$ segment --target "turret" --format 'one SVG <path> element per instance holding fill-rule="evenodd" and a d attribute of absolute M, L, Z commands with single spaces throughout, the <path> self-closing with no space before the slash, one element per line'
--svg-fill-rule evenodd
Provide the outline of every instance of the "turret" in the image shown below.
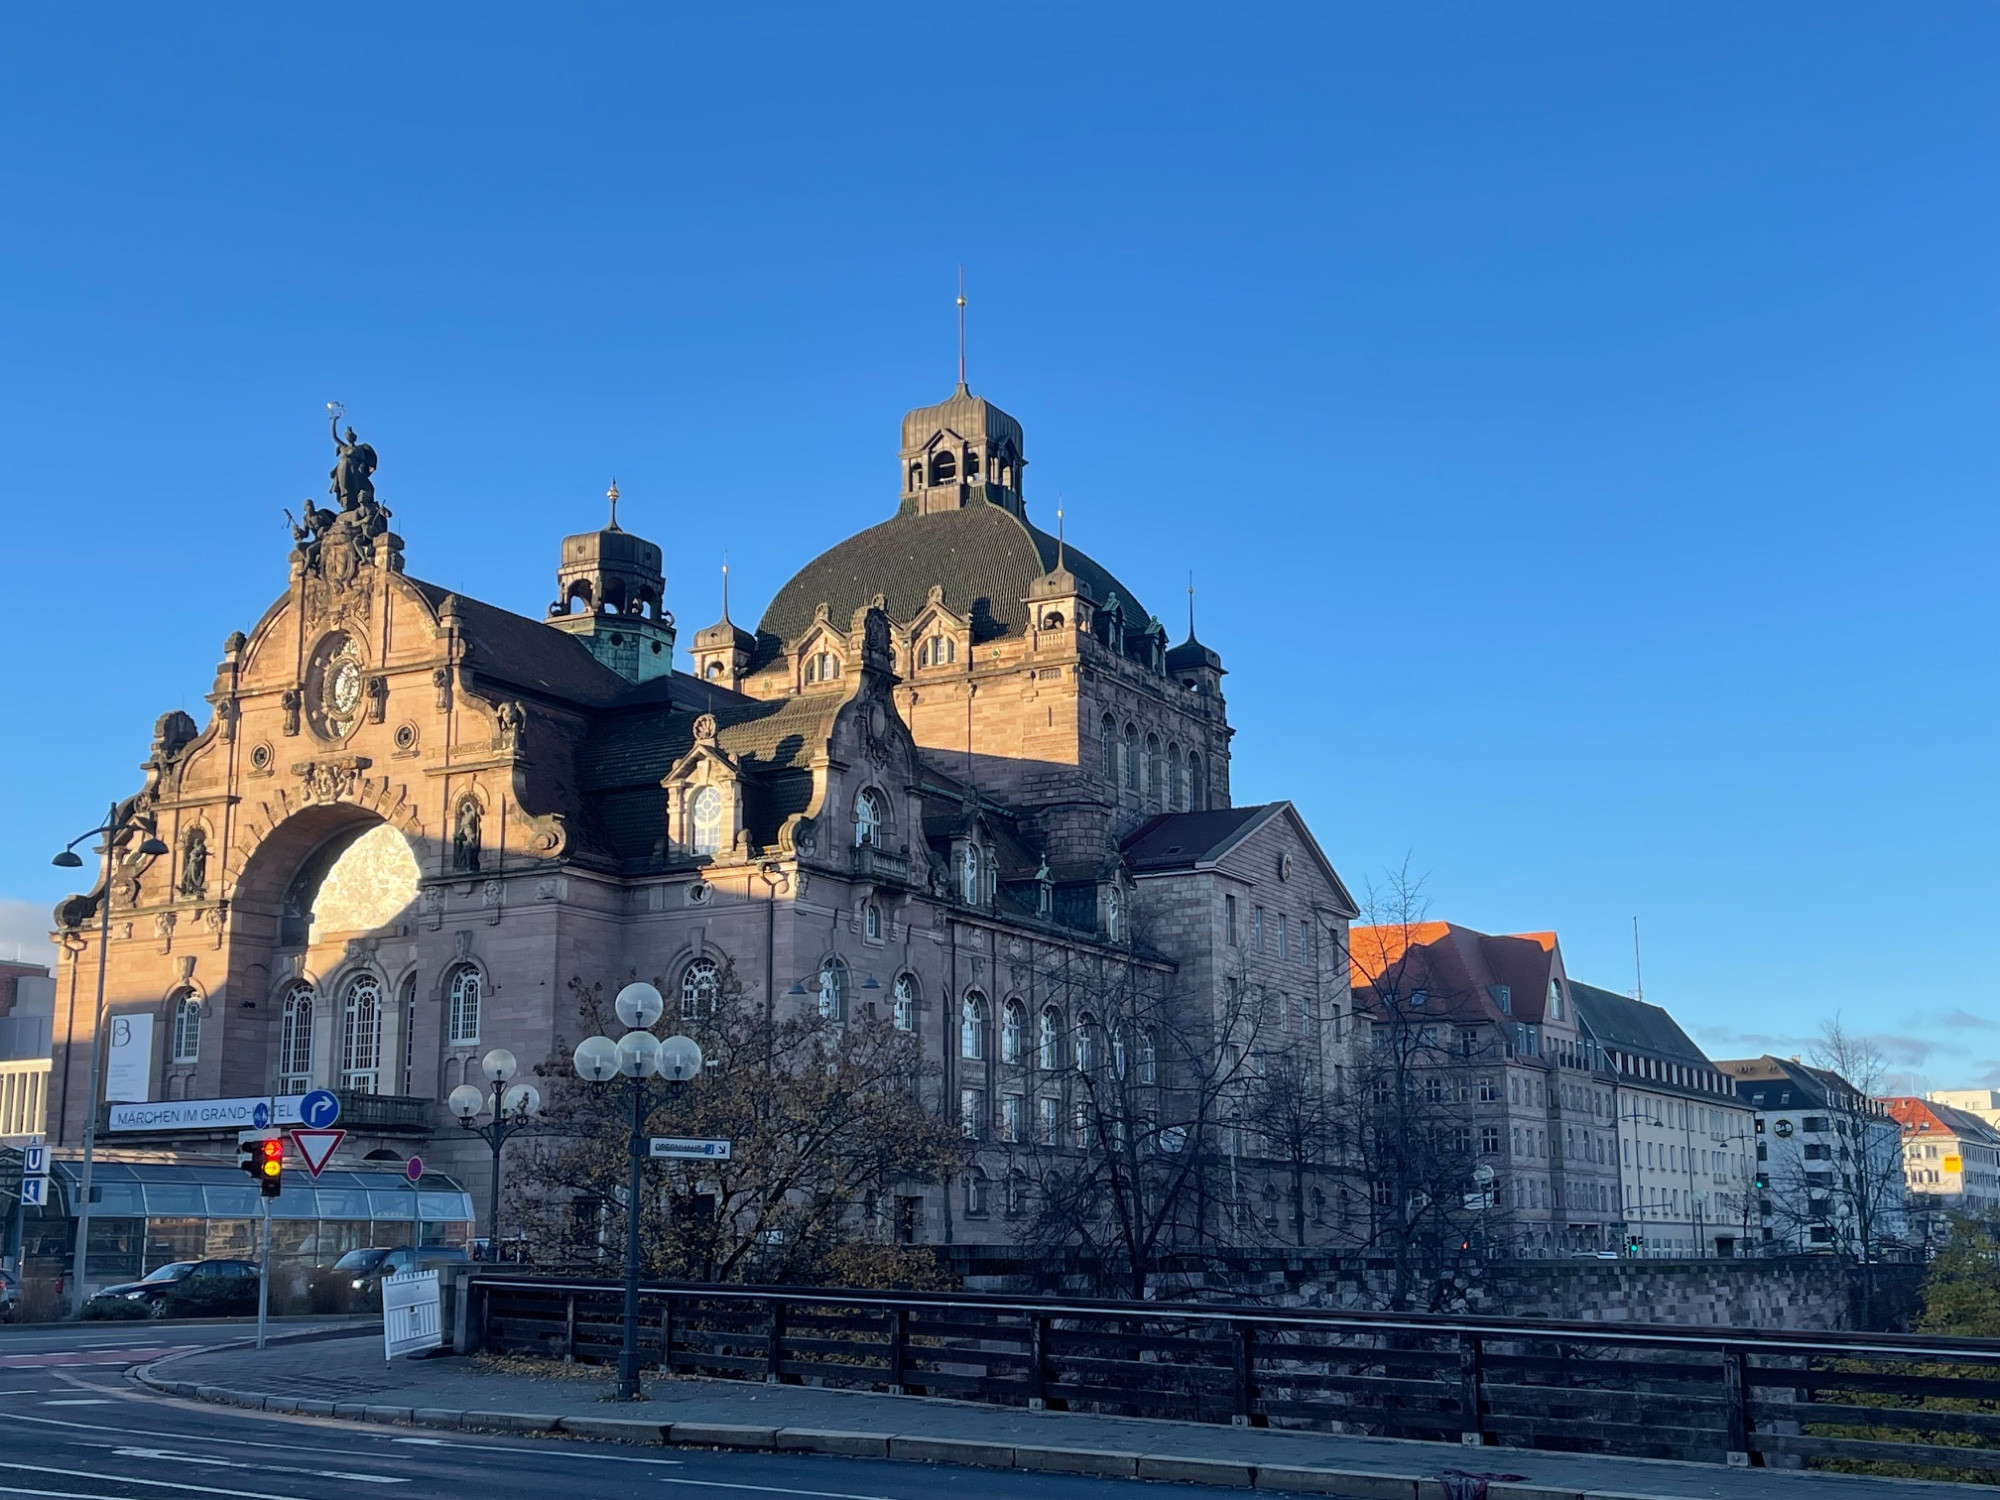
<path fill-rule="evenodd" d="M 631 682 L 640 683 L 672 673 L 675 632 L 673 617 L 663 607 L 664 581 L 660 547 L 620 528 L 616 513 L 619 494 L 615 481 L 606 494 L 612 509 L 605 529 L 564 537 L 558 575 L 558 592 L 545 623 L 579 637 L 599 661 Z"/>

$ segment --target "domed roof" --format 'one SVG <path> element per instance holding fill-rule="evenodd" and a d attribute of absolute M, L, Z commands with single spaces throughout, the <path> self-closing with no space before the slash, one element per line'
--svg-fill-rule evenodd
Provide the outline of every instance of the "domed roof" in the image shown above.
<path fill-rule="evenodd" d="M 879 593 L 890 620 L 904 625 L 925 606 L 931 586 L 942 585 L 944 603 L 956 613 L 971 616 L 975 641 L 1022 634 L 1030 623 L 1025 603 L 1032 583 L 1057 565 L 1058 540 L 995 504 L 976 501 L 961 508 L 926 515 L 902 514 L 844 540 L 806 564 L 776 595 L 760 622 L 758 657 L 751 669 L 763 666 L 810 627 L 820 603 L 829 606 L 829 619 L 843 624 Z M 1116 601 L 1131 633 L 1144 626 L 1151 617 L 1128 588 L 1074 545 L 1063 545 L 1060 558 L 1103 609 Z"/>

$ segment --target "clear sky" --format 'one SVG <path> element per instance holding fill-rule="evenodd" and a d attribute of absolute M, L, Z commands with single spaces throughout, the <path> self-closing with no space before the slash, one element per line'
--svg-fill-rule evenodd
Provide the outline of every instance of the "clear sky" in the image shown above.
<path fill-rule="evenodd" d="M 2000 397 L 2000 10 L 1986 0 L 1914 4 L 819 6 L 15 6 L 0 47 L 0 582 L 11 605 L 0 672 L 0 951 L 37 942 L 67 881 L 48 856 L 135 785 L 155 716 L 203 704 L 224 636 L 254 623 L 286 578 L 281 508 L 325 492 L 329 398 L 382 454 L 377 482 L 419 575 L 533 615 L 551 598 L 558 537 L 598 523 L 615 474 L 627 526 L 661 542 L 683 633 L 715 619 L 725 550 L 745 619 L 811 554 L 893 510 L 899 416 L 951 389 L 954 268 L 967 267 L 971 383 L 1025 423 L 1030 513 L 1046 526 L 1064 494 L 1070 529 L 1180 635 L 1192 569 L 1203 636 L 1226 657 L 1237 801 L 1293 798 L 1354 887 L 1405 859 L 1427 875 L 1431 914 L 1492 931 L 1556 928 L 1573 976 L 1629 990 L 1634 913 L 1643 921 L 1646 988 L 1718 1055 L 1793 1049 L 1838 1010 L 1933 1086 L 2000 1083 L 1995 540 Z"/>

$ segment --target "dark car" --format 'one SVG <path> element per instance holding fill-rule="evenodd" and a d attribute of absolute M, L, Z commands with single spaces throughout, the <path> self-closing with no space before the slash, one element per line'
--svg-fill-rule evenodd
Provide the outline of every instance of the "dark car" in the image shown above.
<path fill-rule="evenodd" d="M 0 1322 L 14 1322 L 18 1316 L 20 1292 L 20 1284 L 17 1276 L 13 1273 L 0 1268 Z"/>
<path fill-rule="evenodd" d="M 381 1283 L 384 1278 L 413 1270 L 422 1271 L 470 1261 L 467 1251 L 457 1246 L 426 1246 L 416 1253 L 406 1246 L 364 1248 L 345 1253 L 328 1272 L 316 1273 L 316 1279 L 326 1288 L 314 1301 L 326 1303 L 327 1310 L 365 1310 L 379 1305 Z"/>
<path fill-rule="evenodd" d="M 253 1261 L 238 1259 L 211 1260 L 168 1263 L 139 1281 L 106 1287 L 95 1295 L 101 1298 L 121 1298 L 146 1304 L 152 1316 L 164 1316 L 175 1303 L 192 1313 L 207 1312 L 221 1314 L 255 1309 L 259 1266 Z"/>

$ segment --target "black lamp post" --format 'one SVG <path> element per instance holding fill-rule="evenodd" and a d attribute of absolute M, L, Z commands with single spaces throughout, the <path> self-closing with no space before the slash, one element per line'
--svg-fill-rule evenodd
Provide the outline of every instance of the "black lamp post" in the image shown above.
<path fill-rule="evenodd" d="M 640 1228 L 643 1164 L 650 1152 L 644 1130 L 652 1099 L 646 1080 L 658 1073 L 667 1080 L 670 1098 L 702 1071 L 702 1054 L 698 1043 L 686 1036 L 673 1036 L 662 1042 L 649 1031 L 661 1016 L 665 1003 L 656 987 L 639 981 L 624 987 L 614 1001 L 619 1020 L 630 1029 L 615 1044 L 609 1037 L 593 1036 L 579 1043 L 573 1056 L 576 1069 L 585 1080 L 602 1084 L 622 1074 L 631 1080 L 631 1116 L 623 1319 L 617 1400 L 641 1400 L 638 1351 L 638 1310 L 641 1241 Z"/>
<path fill-rule="evenodd" d="M 476 1086 L 464 1083 L 448 1095 L 448 1106 L 464 1128 L 488 1143 L 493 1156 L 489 1208 L 489 1245 L 493 1261 L 500 1259 L 500 1173 L 502 1148 L 507 1140 L 531 1128 L 533 1117 L 540 1112 L 540 1092 L 531 1084 L 507 1085 L 517 1070 L 517 1058 L 507 1049 L 493 1049 L 482 1060 L 482 1071 L 490 1083 L 492 1120 L 483 1126 L 473 1124 L 488 1104 L 487 1096 Z"/>
<path fill-rule="evenodd" d="M 98 958 L 95 1009 L 91 1038 L 89 1074 L 89 1102 L 84 1131 L 83 1159 L 79 1184 L 78 1219 L 72 1269 L 72 1316 L 80 1319 L 86 1299 L 84 1283 L 87 1271 L 94 1148 L 98 1111 L 110 923 L 112 853 L 118 836 L 138 829 L 147 833 L 136 853 L 156 858 L 172 852 L 138 817 L 119 818 L 116 802 L 112 804 L 106 823 L 81 834 L 52 859 L 53 866 L 68 869 L 82 868 L 83 860 L 74 852 L 76 844 L 102 834 Z"/>

